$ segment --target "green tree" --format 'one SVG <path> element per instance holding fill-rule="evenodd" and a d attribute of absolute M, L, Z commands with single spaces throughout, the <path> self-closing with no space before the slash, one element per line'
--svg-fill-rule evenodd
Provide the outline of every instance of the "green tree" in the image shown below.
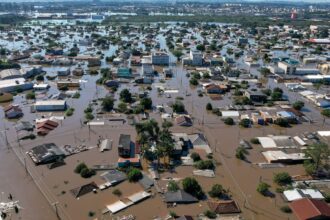
<path fill-rule="evenodd" d="M 102 105 L 101 103 L 103 110 L 104 110 L 108 112 L 112 110 L 113 110 L 114 102 L 114 101 L 110 96 L 106 96 L 102 101 Z"/>
<path fill-rule="evenodd" d="M 144 110 L 148 110 L 152 109 L 152 99 L 150 98 L 144 98 L 140 100 L 140 104 L 143 106 Z"/>
<path fill-rule="evenodd" d="M 205 45 L 201 44 L 200 44 L 196 46 L 196 49 L 200 51 L 205 51 Z"/>
<path fill-rule="evenodd" d="M 285 172 L 282 172 L 274 174 L 273 181 L 279 185 L 287 185 L 292 183 L 292 179 L 290 175 L 288 174 L 290 173 Z"/>
<path fill-rule="evenodd" d="M 177 113 L 181 113 L 185 112 L 185 108 L 184 104 L 180 101 L 177 100 L 172 106 L 174 112 Z"/>
<path fill-rule="evenodd" d="M 82 169 L 87 168 L 87 165 L 83 162 L 79 164 L 78 164 L 75 169 L 74 172 L 79 174 L 80 173 Z"/>
<path fill-rule="evenodd" d="M 206 108 L 206 110 L 211 111 L 213 108 L 211 103 L 207 103 Z"/>
<path fill-rule="evenodd" d="M 123 89 L 120 93 L 120 98 L 123 102 L 128 103 L 132 102 L 132 96 L 128 89 Z"/>
<path fill-rule="evenodd" d="M 206 210 L 205 212 L 204 210 L 204 214 L 207 218 L 212 219 L 216 219 L 217 216 L 216 213 L 210 210 Z"/>
<path fill-rule="evenodd" d="M 213 198 L 219 198 L 226 193 L 226 192 L 222 186 L 223 185 L 218 184 L 214 184 L 212 187 L 212 189 L 207 193 Z"/>
<path fill-rule="evenodd" d="M 167 187 L 168 191 L 173 192 L 175 192 L 179 190 L 179 186 L 178 185 L 174 180 L 170 180 L 168 183 Z"/>
<path fill-rule="evenodd" d="M 127 110 L 127 104 L 123 102 L 120 102 L 118 105 L 118 111 L 122 113 L 126 112 Z"/>
<path fill-rule="evenodd" d="M 293 106 L 293 108 L 297 110 L 301 110 L 304 106 L 304 102 L 300 101 L 295 101 L 297 102 L 294 102 L 292 106 Z"/>
<path fill-rule="evenodd" d="M 28 92 L 26 95 L 26 99 L 35 99 L 35 93 L 33 92 Z"/>
<path fill-rule="evenodd" d="M 194 162 L 200 161 L 201 159 L 200 155 L 196 152 L 192 152 L 194 153 L 191 153 L 190 158 L 191 156 L 191 160 L 192 158 Z"/>
<path fill-rule="evenodd" d="M 211 170 L 215 169 L 215 166 L 212 160 L 200 160 L 195 163 L 195 167 L 198 169 L 204 170 L 207 169 L 211 169 Z"/>
<path fill-rule="evenodd" d="M 288 127 L 289 125 L 289 121 L 285 118 L 278 118 L 274 121 L 274 125 L 275 124 L 281 127 Z"/>
<path fill-rule="evenodd" d="M 250 119 L 246 118 L 245 118 L 241 120 L 240 119 L 239 125 L 245 128 L 246 128 L 250 127 L 251 123 Z"/>
<path fill-rule="evenodd" d="M 140 170 L 135 168 L 133 168 L 129 170 L 127 176 L 130 182 L 135 182 L 139 181 L 142 177 L 142 174 Z"/>
<path fill-rule="evenodd" d="M 229 118 L 225 118 L 224 121 L 224 123 L 227 125 L 234 125 L 234 121 L 233 118 L 227 117 Z"/>
<path fill-rule="evenodd" d="M 322 115 L 328 117 L 330 117 L 330 109 L 323 109 L 321 112 Z"/>
<path fill-rule="evenodd" d="M 199 199 L 202 199 L 204 197 L 204 193 L 201 187 L 196 179 L 191 177 L 186 177 L 182 182 L 183 190 L 188 193 Z"/>
<path fill-rule="evenodd" d="M 235 149 L 237 150 L 236 151 L 235 156 L 237 159 L 244 160 L 246 159 L 246 154 L 247 156 L 248 152 L 244 147 L 239 147 Z"/>
<path fill-rule="evenodd" d="M 266 196 L 269 191 L 270 185 L 264 182 L 261 182 L 258 184 L 257 191 L 258 192 L 263 195 Z"/>
<path fill-rule="evenodd" d="M 194 86 L 197 86 L 199 84 L 197 79 L 195 78 L 191 78 L 189 81 L 190 84 Z"/>
<path fill-rule="evenodd" d="M 304 150 L 305 156 L 309 159 L 305 161 L 304 165 L 305 169 L 308 174 L 317 174 L 317 172 L 323 169 L 330 169 L 329 160 L 330 155 L 330 151 L 329 146 L 325 143 L 320 142 L 322 143 L 317 143 L 307 146 L 307 150 Z"/>

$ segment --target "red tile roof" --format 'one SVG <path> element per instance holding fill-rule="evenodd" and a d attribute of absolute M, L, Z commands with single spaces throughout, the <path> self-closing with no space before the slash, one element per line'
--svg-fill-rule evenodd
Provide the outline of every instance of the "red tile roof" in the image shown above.
<path fill-rule="evenodd" d="M 313 218 L 324 219 L 330 219 L 330 208 L 327 203 L 321 200 L 320 200 L 304 198 L 299 200 L 293 201 L 290 205 L 291 209 L 292 209 L 296 216 L 299 220 L 308 220 Z"/>

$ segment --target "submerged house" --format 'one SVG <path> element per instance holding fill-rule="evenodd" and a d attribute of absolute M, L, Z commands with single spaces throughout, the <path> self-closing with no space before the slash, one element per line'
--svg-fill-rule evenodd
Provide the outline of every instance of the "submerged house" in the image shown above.
<path fill-rule="evenodd" d="M 130 158 L 131 154 L 131 139 L 130 135 L 122 134 L 121 133 L 119 140 L 118 149 L 118 153 L 120 157 L 126 158 Z"/>
<path fill-rule="evenodd" d="M 6 107 L 5 106 L 4 110 L 6 118 L 10 119 L 19 118 L 23 116 L 23 112 L 21 108 L 17 105 L 10 105 Z"/>

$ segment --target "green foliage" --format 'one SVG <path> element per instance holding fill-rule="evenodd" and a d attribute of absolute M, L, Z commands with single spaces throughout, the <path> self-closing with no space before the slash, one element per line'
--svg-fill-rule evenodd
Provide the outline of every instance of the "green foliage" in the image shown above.
<path fill-rule="evenodd" d="M 217 216 L 215 212 L 209 210 L 205 210 L 207 211 L 204 211 L 204 214 L 207 218 L 212 219 L 216 219 Z"/>
<path fill-rule="evenodd" d="M 42 75 L 37 75 L 35 79 L 38 81 L 44 81 L 44 76 Z"/>
<path fill-rule="evenodd" d="M 150 98 L 142 98 L 140 101 L 140 105 L 142 106 L 144 110 L 148 110 L 152 109 L 152 99 Z"/>
<path fill-rule="evenodd" d="M 81 98 L 80 97 L 80 93 L 78 92 L 77 92 L 72 96 L 72 98 L 77 99 Z"/>
<path fill-rule="evenodd" d="M 74 172 L 79 174 L 80 172 L 81 174 L 82 169 L 87 168 L 87 165 L 86 164 L 82 162 L 83 163 L 78 164 L 75 169 Z"/>
<path fill-rule="evenodd" d="M 167 188 L 167 190 L 171 192 L 175 192 L 179 190 L 179 186 L 178 185 L 174 180 L 170 180 L 168 183 Z"/>
<path fill-rule="evenodd" d="M 65 116 L 69 116 L 68 117 L 73 115 L 75 109 L 74 108 L 70 108 L 65 111 Z"/>
<path fill-rule="evenodd" d="M 120 98 L 123 102 L 128 103 L 132 102 L 132 96 L 128 89 L 123 89 L 120 93 Z"/>
<path fill-rule="evenodd" d="M 215 169 L 215 166 L 212 160 L 200 160 L 196 162 L 194 166 L 198 169 L 204 170 L 207 169 L 211 169 L 211 170 Z"/>
<path fill-rule="evenodd" d="M 95 216 L 95 212 L 91 211 L 89 211 L 88 214 L 89 217 L 94 217 Z"/>
<path fill-rule="evenodd" d="M 304 164 L 305 169 L 308 174 L 315 174 L 320 170 L 324 168 L 329 170 L 329 164 L 330 150 L 327 144 L 320 142 L 322 143 L 317 143 L 307 146 L 307 148 L 304 152 L 306 157 L 311 159 L 310 160 L 306 160 Z"/>
<path fill-rule="evenodd" d="M 259 139 L 257 138 L 251 138 L 250 141 L 252 144 L 260 144 Z"/>
<path fill-rule="evenodd" d="M 212 189 L 207 193 L 213 198 L 220 198 L 223 194 L 227 193 L 226 192 L 222 186 L 223 185 L 218 184 L 214 184 L 212 187 Z"/>
<path fill-rule="evenodd" d="M 123 102 L 120 102 L 118 105 L 118 111 L 122 113 L 126 112 L 127 110 L 127 104 Z"/>
<path fill-rule="evenodd" d="M 199 199 L 202 199 L 204 197 L 204 193 L 201 187 L 196 179 L 191 177 L 186 177 L 182 182 L 183 190 L 188 193 Z"/>
<path fill-rule="evenodd" d="M 191 160 L 192 158 L 194 162 L 200 161 L 201 159 L 200 155 L 196 152 L 192 152 L 194 153 L 191 153 L 190 158 L 191 156 Z"/>
<path fill-rule="evenodd" d="M 189 81 L 190 84 L 194 86 L 197 86 L 199 84 L 197 79 L 195 78 L 191 78 Z"/>
<path fill-rule="evenodd" d="M 127 175 L 130 182 L 135 182 L 139 181 L 142 177 L 142 174 L 140 170 L 135 168 L 131 168 L 128 172 L 128 174 Z"/>
<path fill-rule="evenodd" d="M 261 182 L 258 184 L 257 191 L 258 192 L 263 195 L 265 196 L 265 194 L 266 196 L 269 190 L 270 186 L 270 185 L 264 182 Z"/>
<path fill-rule="evenodd" d="M 274 121 L 274 125 L 275 124 L 281 127 L 288 127 L 289 125 L 289 121 L 285 118 L 278 118 Z"/>
<path fill-rule="evenodd" d="M 279 185 L 287 185 L 292 183 L 292 179 L 290 175 L 288 174 L 290 173 L 284 172 L 279 172 L 281 173 L 276 173 L 273 178 L 273 181 Z"/>
<path fill-rule="evenodd" d="M 244 160 L 246 159 L 246 154 L 247 156 L 248 152 L 245 148 L 241 147 L 238 147 L 236 150 L 235 156 L 237 159 Z"/>
<path fill-rule="evenodd" d="M 278 92 L 273 92 L 271 95 L 272 102 L 273 101 L 278 101 L 282 100 L 282 93 Z"/>
<path fill-rule="evenodd" d="M 114 189 L 112 193 L 112 194 L 118 196 L 119 198 L 122 194 L 122 191 L 121 193 L 120 189 L 116 188 L 118 189 Z"/>
<path fill-rule="evenodd" d="M 184 104 L 180 101 L 177 100 L 172 106 L 173 110 L 173 112 L 177 113 L 181 113 L 185 112 L 185 108 Z"/>
<path fill-rule="evenodd" d="M 330 109 L 323 109 L 321 112 L 322 115 L 328 117 L 330 117 Z"/>
<path fill-rule="evenodd" d="M 287 205 L 285 205 L 281 207 L 280 210 L 285 213 L 292 213 L 292 212 L 291 208 Z"/>
<path fill-rule="evenodd" d="M 86 167 L 87 168 L 83 168 L 80 173 L 81 177 L 85 178 L 89 178 L 95 175 L 96 173 L 96 171 L 88 168 Z"/>
<path fill-rule="evenodd" d="M 28 92 L 26 95 L 26 99 L 35 99 L 35 93 L 33 92 Z"/>
<path fill-rule="evenodd" d="M 85 113 L 85 117 L 87 121 L 88 120 L 89 121 L 94 119 L 94 115 L 90 112 L 86 112 L 88 113 Z"/>
<path fill-rule="evenodd" d="M 294 105 L 292 105 L 294 109 L 299 110 L 301 110 L 304 106 L 304 102 L 300 101 L 296 101 L 296 102 L 292 104 Z"/>
<path fill-rule="evenodd" d="M 196 49 L 200 51 L 205 51 L 205 45 L 201 44 L 200 44 L 196 46 Z"/>
<path fill-rule="evenodd" d="M 211 103 L 207 103 L 206 108 L 206 110 L 211 111 L 213 108 Z"/>
<path fill-rule="evenodd" d="M 225 118 L 224 121 L 224 123 L 227 125 L 234 125 L 234 121 L 233 118 L 227 117 L 229 118 Z"/>
<path fill-rule="evenodd" d="M 245 128 L 246 128 L 250 127 L 251 123 L 250 119 L 245 118 L 241 120 L 240 119 L 239 125 Z"/>
<path fill-rule="evenodd" d="M 104 110 L 108 112 L 112 110 L 113 110 L 114 102 L 114 101 L 110 96 L 106 96 L 102 101 L 102 105 L 101 103 L 103 110 Z"/>

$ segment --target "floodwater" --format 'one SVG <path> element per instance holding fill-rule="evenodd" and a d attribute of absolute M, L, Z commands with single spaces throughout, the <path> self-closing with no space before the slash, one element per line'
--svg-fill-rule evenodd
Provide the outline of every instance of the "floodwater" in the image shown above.
<path fill-rule="evenodd" d="M 131 141 L 135 140 L 136 135 L 134 127 L 127 124 L 118 124 L 89 127 L 81 123 L 84 119 L 84 110 L 92 101 L 110 94 L 103 86 L 97 86 L 95 82 L 99 76 L 84 75 L 81 79 L 85 81 L 81 84 L 80 99 L 67 98 L 69 106 L 75 108 L 74 114 L 61 122 L 59 127 L 46 136 L 31 140 L 27 140 L 17 143 L 16 133 L 13 127 L 16 122 L 4 120 L 3 110 L 0 114 L 2 121 L 0 128 L 2 131 L 0 161 L 1 168 L 0 173 L 0 191 L 4 193 L 4 197 L 11 192 L 23 208 L 18 215 L 14 214 L 12 219 L 34 220 L 39 219 L 57 219 L 53 208 L 49 204 L 56 204 L 61 219 L 92 219 L 96 217 L 100 219 L 113 219 L 110 215 L 103 216 L 102 212 L 106 206 L 120 199 L 112 193 L 115 188 L 121 190 L 123 198 L 143 189 L 140 185 L 126 181 L 114 187 L 105 190 L 87 194 L 78 199 L 74 198 L 70 190 L 93 181 L 98 184 L 104 183 L 100 176 L 101 172 L 89 179 L 84 179 L 73 172 L 75 166 L 81 162 L 85 162 L 88 166 L 113 164 L 117 162 L 118 156 L 117 147 L 120 134 L 131 134 Z M 245 219 L 258 220 L 270 219 L 278 220 L 295 218 L 290 214 L 285 214 L 280 211 L 280 207 L 286 203 L 275 191 L 276 187 L 272 182 L 273 173 L 286 170 L 293 175 L 305 174 L 301 165 L 296 165 L 283 168 L 261 169 L 255 163 L 265 161 L 261 154 L 261 146 L 254 146 L 247 158 L 250 163 L 237 160 L 235 156 L 235 150 L 240 140 L 271 134 L 281 134 L 296 135 L 306 131 L 326 130 L 330 128 L 326 122 L 323 128 L 315 124 L 301 124 L 288 129 L 279 129 L 275 126 L 257 127 L 246 129 L 225 125 L 220 118 L 206 111 L 205 106 L 209 101 L 215 107 L 223 107 L 231 104 L 229 95 L 225 95 L 219 100 L 212 100 L 209 96 L 198 97 L 197 92 L 201 87 L 191 87 L 186 76 L 186 70 L 180 65 L 173 67 L 174 77 L 162 85 L 167 89 L 178 89 L 178 93 L 169 98 L 159 95 L 154 85 L 149 93 L 154 105 L 163 105 L 168 112 L 169 106 L 178 97 L 182 97 L 187 111 L 194 118 L 194 126 L 189 128 L 175 126 L 170 129 L 174 132 L 196 133 L 201 132 L 205 134 L 214 153 L 214 158 L 217 162 L 216 178 L 197 177 L 205 192 L 209 191 L 214 183 L 222 184 L 241 208 Z M 132 214 L 138 219 L 152 219 L 156 217 L 165 217 L 171 209 L 179 215 L 186 214 L 196 216 L 207 209 L 206 201 L 189 205 L 180 205 L 168 209 L 161 196 L 152 189 L 152 197 L 117 214 L 117 216 Z M 67 144 L 75 146 L 82 144 L 92 148 L 85 152 L 70 156 L 65 159 L 66 165 L 50 170 L 45 166 L 35 166 L 31 160 L 25 153 L 33 147 L 43 143 L 54 143 L 60 146 Z M 30 113 L 30 107 L 32 103 L 26 102 L 23 95 L 17 95 L 14 101 L 23 107 L 24 115 L 23 119 L 31 122 L 42 116 L 49 116 L 53 113 Z M 193 167 L 178 167 L 174 173 L 165 172 L 161 174 L 161 178 L 169 177 L 182 178 L 192 175 Z M 275 194 L 275 198 L 265 198 L 256 192 L 256 188 L 260 180 L 272 185 L 271 191 Z M 96 147 L 99 136 L 113 140 L 113 149 L 102 153 Z M 122 84 L 114 97 L 118 100 L 119 91 L 127 87 L 133 93 L 146 91 L 145 87 L 128 84 Z M 115 45 L 110 45 L 110 49 L 102 52 L 107 56 L 114 54 L 119 48 Z M 162 49 L 166 49 L 165 38 L 157 35 Z M 52 74 L 56 71 L 57 67 L 44 67 L 48 74 Z M 24 166 L 18 159 L 15 153 L 26 163 L 26 167 L 32 176 L 27 175 Z M 160 122 L 161 118 L 159 113 L 153 112 L 149 115 Z M 73 41 L 64 35 L 62 41 L 69 41 L 68 45 L 73 46 Z M 240 68 L 248 68 L 241 59 L 237 60 Z M 52 88 L 47 95 L 58 93 L 57 88 Z M 35 179 L 42 192 L 40 192 L 34 183 L 31 176 Z M 107 116 L 100 116 L 96 120 L 108 120 Z M 320 117 L 318 111 L 312 111 L 315 117 Z M 160 83 L 161 76 L 155 78 L 155 83 Z M 80 37 L 76 33 L 74 41 L 78 41 Z M 64 115 L 60 111 L 52 115 Z M 102 67 L 110 66 L 103 61 Z M 95 213 L 93 217 L 88 216 L 89 212 Z M 10 144 L 8 149 L 5 136 Z M 80 47 L 81 51 L 86 51 L 85 47 Z M 127 118 L 124 114 L 118 118 Z M 314 108 L 307 103 L 307 108 Z M 53 86 L 54 82 L 48 82 Z"/>

